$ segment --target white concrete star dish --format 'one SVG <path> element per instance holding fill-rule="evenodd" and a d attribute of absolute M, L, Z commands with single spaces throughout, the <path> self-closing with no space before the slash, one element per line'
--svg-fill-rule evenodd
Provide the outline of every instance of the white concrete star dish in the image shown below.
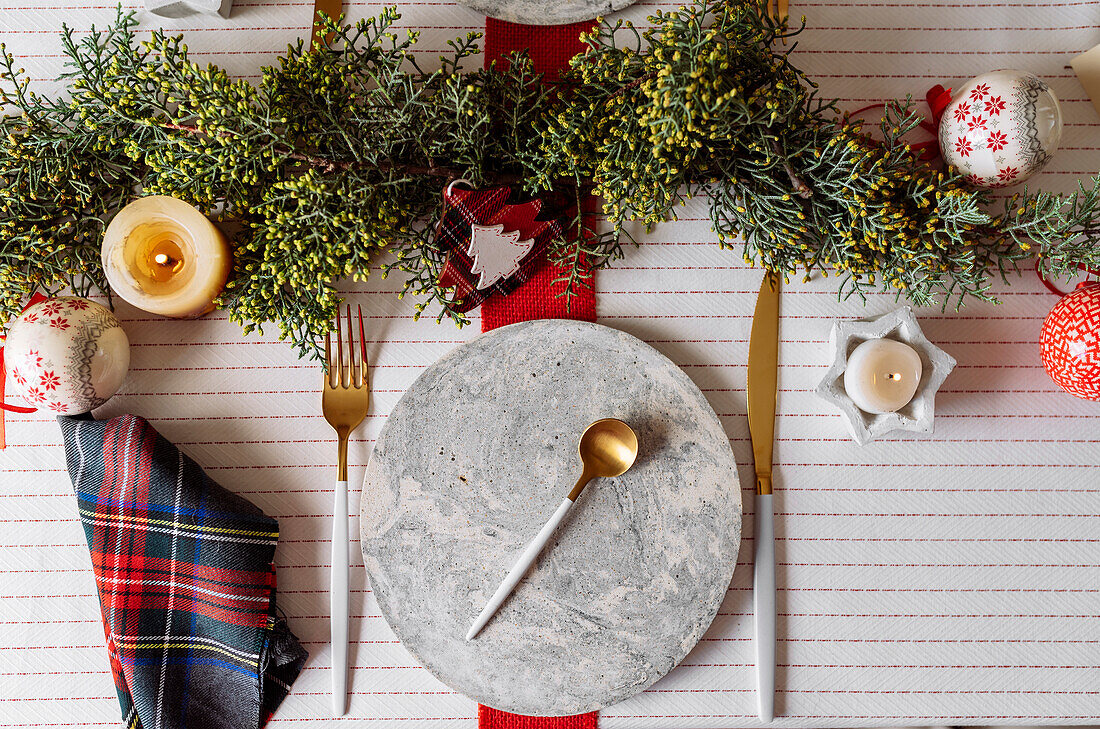
<path fill-rule="evenodd" d="M 169 18 L 182 18 L 198 14 L 219 15 L 223 18 L 229 18 L 232 8 L 233 0 L 145 0 L 145 6 L 148 11 L 156 15 Z"/>
<path fill-rule="evenodd" d="M 956 364 L 956 360 L 925 337 L 910 307 L 907 306 L 881 316 L 864 320 L 834 322 L 829 340 L 834 359 L 825 376 L 815 390 L 818 395 L 838 408 L 844 417 L 854 440 L 862 445 L 887 433 L 900 430 L 927 433 L 933 432 L 934 405 L 935 396 L 944 381 Z M 879 414 L 866 413 L 858 408 L 844 389 L 843 378 L 849 356 L 853 349 L 865 340 L 887 338 L 903 342 L 914 348 L 920 356 L 922 364 L 922 375 L 913 399 L 896 412 Z"/>

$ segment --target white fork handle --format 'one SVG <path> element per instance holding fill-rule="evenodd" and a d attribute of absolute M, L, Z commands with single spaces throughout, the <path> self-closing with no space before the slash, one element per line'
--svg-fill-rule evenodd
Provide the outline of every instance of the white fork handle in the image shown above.
<path fill-rule="evenodd" d="M 776 628 L 774 546 L 772 494 L 757 494 L 755 498 L 754 531 L 754 592 L 755 643 L 757 671 L 758 714 L 761 721 L 772 722 L 774 711 Z"/>
<path fill-rule="evenodd" d="M 332 703 L 334 716 L 343 716 L 346 708 L 348 635 L 349 627 L 349 594 L 348 575 L 349 571 L 348 520 L 348 481 L 337 481 L 335 489 L 331 549 L 330 616 L 330 638 L 332 654 Z"/>

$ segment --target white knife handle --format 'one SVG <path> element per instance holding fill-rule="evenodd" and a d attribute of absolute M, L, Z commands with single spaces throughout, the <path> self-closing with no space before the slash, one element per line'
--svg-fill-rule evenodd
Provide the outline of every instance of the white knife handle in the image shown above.
<path fill-rule="evenodd" d="M 335 488 L 331 548 L 330 599 L 330 639 L 332 655 L 332 704 L 334 716 L 343 716 L 346 710 L 348 637 L 349 627 L 349 594 L 348 575 L 349 571 L 348 518 L 348 481 L 337 481 Z"/>
<path fill-rule="evenodd" d="M 774 715 L 775 668 L 776 633 L 774 535 L 773 530 L 773 507 L 771 494 L 757 494 L 755 498 L 754 531 L 754 606 L 757 677 L 758 715 L 763 722 L 771 722 Z"/>
<path fill-rule="evenodd" d="M 470 640 L 476 636 L 510 594 L 537 558 L 574 502 L 566 498 L 530 543 L 526 547 L 512 568 L 473 623 L 466 636 L 466 640 Z"/>

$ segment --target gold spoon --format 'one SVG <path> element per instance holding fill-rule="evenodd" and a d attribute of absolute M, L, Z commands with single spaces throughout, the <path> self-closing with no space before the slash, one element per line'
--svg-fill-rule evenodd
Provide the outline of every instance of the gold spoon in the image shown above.
<path fill-rule="evenodd" d="M 564 517 L 587 484 L 594 478 L 619 476 L 629 469 L 636 459 L 638 448 L 638 441 L 635 433 L 624 421 L 608 418 L 596 421 L 586 428 L 578 445 L 578 452 L 582 465 L 582 473 L 576 484 L 554 513 L 534 538 L 526 547 L 506 577 L 477 617 L 466 635 L 466 641 L 473 639 L 499 608 L 534 562 Z"/>

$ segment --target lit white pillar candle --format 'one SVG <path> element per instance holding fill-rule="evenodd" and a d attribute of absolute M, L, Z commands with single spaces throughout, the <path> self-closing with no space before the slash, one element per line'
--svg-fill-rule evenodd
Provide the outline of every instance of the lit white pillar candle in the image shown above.
<path fill-rule="evenodd" d="M 890 339 L 873 339 L 861 343 L 849 355 L 843 377 L 844 387 L 848 395 L 859 408 L 869 413 L 884 413 L 895 412 L 911 401 L 915 393 L 922 374 L 922 363 L 919 355 L 910 345 Z"/>
<path fill-rule="evenodd" d="M 106 276 L 112 290 L 131 305 L 148 312 L 176 318 L 196 318 L 214 309 L 213 301 L 223 289 L 232 267 L 232 255 L 224 236 L 205 215 L 183 201 L 165 196 L 149 196 L 137 200 L 123 208 L 110 223 L 104 237 L 101 254 Z"/>

